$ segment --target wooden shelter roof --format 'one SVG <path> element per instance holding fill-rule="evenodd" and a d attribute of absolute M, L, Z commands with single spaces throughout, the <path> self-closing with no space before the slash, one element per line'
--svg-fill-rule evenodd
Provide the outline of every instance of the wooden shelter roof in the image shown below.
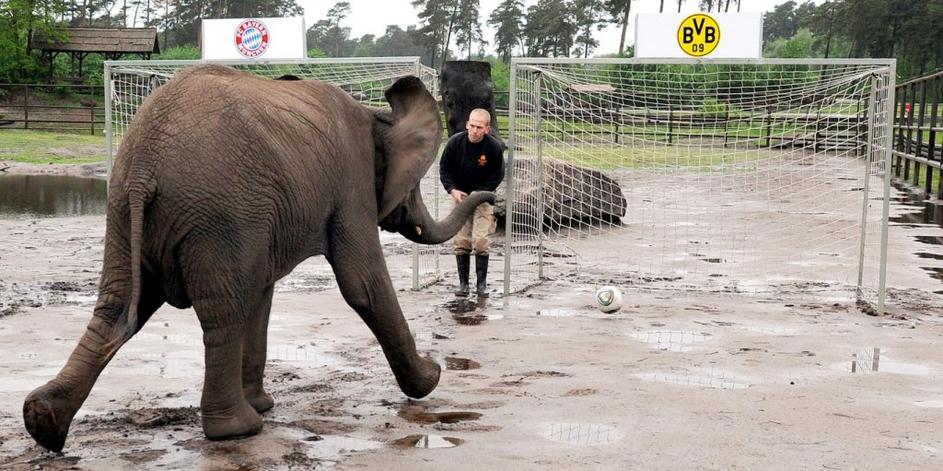
<path fill-rule="evenodd" d="M 65 39 L 59 40 L 53 39 L 40 32 L 35 32 L 30 42 L 30 48 L 54 52 L 114 53 L 132 53 L 147 54 L 160 52 L 156 28 L 65 28 Z"/>

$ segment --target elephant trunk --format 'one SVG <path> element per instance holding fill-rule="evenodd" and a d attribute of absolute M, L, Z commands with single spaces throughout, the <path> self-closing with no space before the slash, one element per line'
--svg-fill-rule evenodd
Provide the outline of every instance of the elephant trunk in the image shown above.
<path fill-rule="evenodd" d="M 437 244 L 442 243 L 455 236 L 477 207 L 483 203 L 494 203 L 495 199 L 494 193 L 484 191 L 472 193 L 456 206 L 446 218 L 437 222 L 429 213 L 417 189 L 411 197 L 410 212 L 410 220 L 401 226 L 399 232 L 408 239 L 421 244 Z"/>

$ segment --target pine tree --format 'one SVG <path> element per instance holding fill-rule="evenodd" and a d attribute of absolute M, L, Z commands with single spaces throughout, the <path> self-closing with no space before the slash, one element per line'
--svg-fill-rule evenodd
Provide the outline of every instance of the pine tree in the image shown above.
<path fill-rule="evenodd" d="M 521 19 L 524 17 L 522 0 L 503 0 L 491 14 L 488 20 L 488 24 L 493 27 L 496 31 L 494 42 L 498 54 L 505 63 L 509 63 L 513 48 L 520 43 L 520 38 L 523 31 L 523 23 Z"/>

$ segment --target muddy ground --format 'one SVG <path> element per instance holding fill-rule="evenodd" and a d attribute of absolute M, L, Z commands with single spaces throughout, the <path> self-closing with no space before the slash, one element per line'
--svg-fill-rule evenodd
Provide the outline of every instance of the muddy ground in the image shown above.
<path fill-rule="evenodd" d="M 420 349 L 444 365 L 440 385 L 426 400 L 407 400 L 398 389 L 374 338 L 340 296 L 328 266 L 321 258 L 306 261 L 277 286 L 270 329 L 266 385 L 277 406 L 264 415 L 264 431 L 255 437 L 215 443 L 203 439 L 198 413 L 203 370 L 201 335 L 193 312 L 163 307 L 105 370 L 73 424 L 63 455 L 53 455 L 37 447 L 22 427 L 21 410 L 24 395 L 51 378 L 69 355 L 91 314 L 102 255 L 104 216 L 0 220 L 0 469 L 136 469 L 416 469 L 943 469 L 943 299 L 933 292 L 943 285 L 918 268 L 889 270 L 891 312 L 880 317 L 864 313 L 844 286 L 818 286 L 814 293 L 800 287 L 756 294 L 627 290 L 625 307 L 617 314 L 603 314 L 592 307 L 592 291 L 605 275 L 564 276 L 508 298 L 494 296 L 488 303 L 455 303 L 448 281 L 419 292 L 409 291 L 409 272 L 391 269 L 402 305 Z M 921 243 L 919 237 L 940 238 L 940 228 L 909 224 L 891 228 L 892 261 L 942 250 Z M 385 237 L 389 266 L 402 267 L 409 261 L 400 240 Z M 442 262 L 450 274 L 453 262 L 446 256 Z"/>

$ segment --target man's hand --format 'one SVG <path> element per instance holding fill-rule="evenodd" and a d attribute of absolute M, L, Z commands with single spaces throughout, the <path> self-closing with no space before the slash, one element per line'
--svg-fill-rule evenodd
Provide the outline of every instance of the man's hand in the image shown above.
<path fill-rule="evenodd" d="M 457 189 L 453 189 L 450 193 L 453 199 L 456 203 L 461 203 L 464 198 L 468 196 L 467 193 L 461 191 Z"/>

